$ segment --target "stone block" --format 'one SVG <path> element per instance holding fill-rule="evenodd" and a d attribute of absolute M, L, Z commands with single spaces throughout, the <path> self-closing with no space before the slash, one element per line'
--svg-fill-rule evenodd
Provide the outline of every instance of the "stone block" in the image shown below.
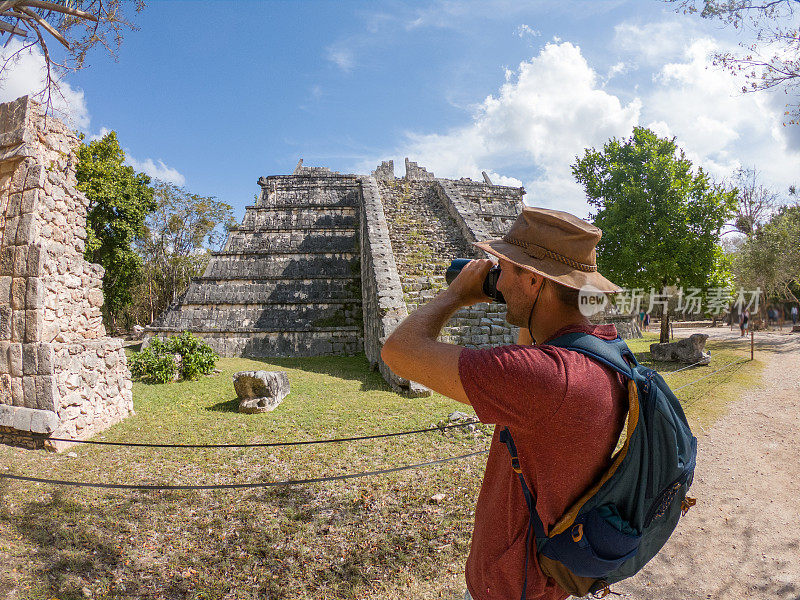
<path fill-rule="evenodd" d="M 12 379 L 10 375 L 6 373 L 0 374 L 0 405 L 5 405 L 9 406 L 13 405 L 12 388 Z"/>
<path fill-rule="evenodd" d="M 38 371 L 38 351 L 37 344 L 24 343 L 22 344 L 23 364 L 23 375 L 35 375 Z"/>
<path fill-rule="evenodd" d="M 23 195 L 18 192 L 9 195 L 8 206 L 6 211 L 6 215 L 15 217 L 21 213 L 23 202 Z M 6 231 L 8 232 L 8 228 Z"/>
<path fill-rule="evenodd" d="M 16 216 L 6 218 L 3 230 L 3 242 L 8 245 L 14 245 L 20 217 Z M 6 214 L 15 214 L 12 207 L 9 207 L 9 212 Z"/>
<path fill-rule="evenodd" d="M 56 403 L 54 375 L 38 375 L 34 377 L 35 383 L 37 408 L 44 410 L 56 411 L 58 407 L 57 408 Z"/>
<path fill-rule="evenodd" d="M 25 335 L 25 310 L 16 310 L 12 312 L 11 321 L 11 340 L 14 342 L 23 342 Z"/>
<path fill-rule="evenodd" d="M 48 375 L 54 373 L 55 369 L 55 352 L 52 344 L 46 343 L 40 343 L 37 345 L 38 361 L 38 373 L 42 375 Z M 2 350 L 2 346 L 0 342 L 0 351 Z M 61 365 L 63 369 L 65 365 Z"/>
<path fill-rule="evenodd" d="M 43 258 L 44 258 L 42 248 L 38 245 L 31 245 L 28 247 L 27 266 L 27 275 L 31 277 L 37 277 L 40 275 Z"/>
<path fill-rule="evenodd" d="M 16 231 L 15 242 L 18 245 L 26 245 L 31 243 L 34 241 L 33 236 L 33 230 L 34 214 L 29 213 L 20 217 Z"/>
<path fill-rule="evenodd" d="M 12 334 L 12 310 L 9 305 L 0 305 L 0 340 L 11 340 Z"/>
<path fill-rule="evenodd" d="M 11 342 L 8 346 L 8 355 L 9 371 L 13 377 L 21 377 L 23 374 L 23 351 L 21 343 Z"/>
<path fill-rule="evenodd" d="M 10 341 L 0 341 L 0 373 L 10 373 L 9 353 L 10 345 Z"/>
<path fill-rule="evenodd" d="M 0 276 L 0 305 L 6 304 L 11 305 L 11 293 L 12 277 L 8 276 Z"/>
<path fill-rule="evenodd" d="M 13 277 L 11 287 L 11 308 L 15 310 L 15 311 L 24 310 L 26 297 L 26 287 L 27 283 L 25 277 Z"/>
<path fill-rule="evenodd" d="M 59 421 L 57 413 L 52 410 L 42 410 L 41 409 L 33 412 L 31 419 L 31 432 L 39 434 L 50 434 L 57 428 Z"/>
<path fill-rule="evenodd" d="M 0 276 L 9 276 L 13 275 L 13 270 L 15 255 L 13 246 L 4 246 L 0 251 Z"/>
<path fill-rule="evenodd" d="M 35 188 L 43 188 L 45 180 L 45 168 L 41 165 L 36 165 L 29 168 L 26 174 L 24 189 L 29 190 Z"/>
<path fill-rule="evenodd" d="M 12 377 L 12 400 L 14 406 L 24 406 L 24 396 L 23 381 L 21 377 Z"/>
<path fill-rule="evenodd" d="M 14 250 L 14 261 L 12 275 L 18 277 L 24 277 L 27 273 L 28 246 L 17 246 Z"/>
<path fill-rule="evenodd" d="M 39 189 L 33 188 L 34 189 L 29 189 L 24 192 L 22 197 L 21 212 L 23 214 L 30 214 L 35 212 L 38 206 Z"/>
<path fill-rule="evenodd" d="M 22 382 L 24 398 L 24 406 L 31 408 L 37 408 L 37 397 L 35 376 L 22 376 Z"/>
<path fill-rule="evenodd" d="M 42 333 L 43 317 L 41 309 L 30 309 L 25 311 L 25 328 L 24 341 L 30 343 L 41 341 Z"/>
<path fill-rule="evenodd" d="M 43 286 L 39 277 L 28 277 L 27 279 L 25 305 L 29 309 L 37 309 L 42 307 Z"/>

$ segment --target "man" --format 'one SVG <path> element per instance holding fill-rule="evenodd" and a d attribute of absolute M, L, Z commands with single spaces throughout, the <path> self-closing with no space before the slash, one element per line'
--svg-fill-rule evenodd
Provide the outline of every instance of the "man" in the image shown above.
<path fill-rule="evenodd" d="M 457 309 L 490 300 L 482 293 L 482 283 L 493 264 L 491 260 L 471 261 L 449 287 L 405 319 L 385 342 L 381 357 L 395 373 L 473 407 L 481 422 L 496 424 L 476 509 L 471 551 L 466 565 L 467 599 L 494 600 L 520 598 L 526 578 L 526 599 L 562 600 L 568 595 L 539 569 L 533 541 L 526 572 L 525 540 L 529 516 L 519 479 L 513 470 L 506 446 L 497 439 L 501 430 L 508 427 L 514 436 L 525 481 L 536 498 L 536 508 L 547 531 L 606 469 L 622 428 L 627 402 L 625 382 L 616 372 L 579 353 L 548 345 L 548 341 L 566 333 L 578 331 L 613 340 L 618 335 L 614 325 L 593 326 L 578 308 L 578 290 L 587 285 L 606 294 L 620 289 L 597 272 L 595 248 L 602 231 L 570 214 L 554 210 L 526 207 L 503 239 L 474 244 L 499 259 L 501 274 L 496 286 L 507 301 L 506 321 L 521 328 L 518 344 L 478 350 L 437 342 L 440 329 Z"/>

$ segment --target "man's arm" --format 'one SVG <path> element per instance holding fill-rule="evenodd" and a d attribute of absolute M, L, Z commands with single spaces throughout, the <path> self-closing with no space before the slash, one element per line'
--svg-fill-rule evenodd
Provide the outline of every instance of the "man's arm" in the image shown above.
<path fill-rule="evenodd" d="M 493 264 L 492 260 L 476 260 L 467 265 L 449 287 L 441 292 L 432 300 L 418 309 L 401 322 L 385 342 L 381 352 L 382 359 L 395 374 L 422 384 L 437 392 L 466 404 L 470 404 L 462 385 L 458 370 L 459 357 L 463 347 L 436 341 L 443 326 L 459 308 L 490 300 L 482 292 L 483 281 Z"/>

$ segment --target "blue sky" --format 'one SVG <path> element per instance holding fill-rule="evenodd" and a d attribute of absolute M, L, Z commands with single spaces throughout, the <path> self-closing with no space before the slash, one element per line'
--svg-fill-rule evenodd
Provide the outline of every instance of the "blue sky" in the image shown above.
<path fill-rule="evenodd" d="M 589 210 L 568 166 L 588 146 L 601 146 L 610 136 L 627 137 L 634 125 L 649 125 L 662 135 L 674 135 L 692 160 L 721 179 L 741 165 L 761 169 L 765 182 L 782 192 L 792 183 L 800 183 L 800 127 L 782 127 L 784 93 L 739 95 L 741 83 L 709 65 L 712 51 L 736 46 L 735 32 L 695 17 L 679 14 L 660 0 L 502 0 L 418 2 L 174 2 L 153 0 L 134 20 L 140 30 L 127 33 L 116 63 L 97 48 L 88 58 L 89 67 L 66 78 L 64 109 L 75 126 L 91 136 L 114 129 L 135 168 L 184 185 L 194 193 L 215 196 L 233 206 L 238 220 L 258 189 L 259 176 L 291 173 L 298 159 L 344 172 L 369 172 L 382 160 L 394 158 L 397 175 L 403 175 L 402 158 L 408 156 L 441 176 L 478 178 L 485 169 L 496 182 L 526 186 L 528 204 L 564 209 L 585 217 Z M 0 94 L 4 102 L 36 88 L 36 56 L 23 60 L 9 75 Z"/>

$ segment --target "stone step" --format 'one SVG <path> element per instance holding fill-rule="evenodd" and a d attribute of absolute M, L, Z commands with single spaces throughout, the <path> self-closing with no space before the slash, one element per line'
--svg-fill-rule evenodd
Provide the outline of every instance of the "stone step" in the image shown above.
<path fill-rule="evenodd" d="M 300 207 L 315 206 L 359 206 L 361 196 L 360 187 L 356 186 L 326 186 L 294 187 L 283 189 L 270 190 L 262 195 L 258 202 L 258 206 L 269 207 L 281 207 L 296 206 Z"/>
<path fill-rule="evenodd" d="M 360 279 L 345 278 L 331 279 L 322 278 L 312 279 L 295 279 L 276 278 L 256 282 L 225 279 L 221 280 L 207 279 L 193 281 L 184 297 L 184 304 L 287 303 L 299 303 L 324 299 L 329 302 L 340 301 L 360 301 L 361 289 Z"/>
<path fill-rule="evenodd" d="M 258 279 L 268 277 L 305 278 L 311 275 L 324 274 L 329 277 L 348 277 L 355 278 L 360 276 L 360 255 L 355 253 L 254 253 L 213 253 L 203 277 L 225 279 L 241 278 Z"/>
<path fill-rule="evenodd" d="M 234 231 L 230 234 L 225 246 L 225 252 L 267 252 L 274 253 L 297 252 L 356 252 L 358 247 L 356 234 L 354 229 L 340 230 L 308 231 L 299 229 L 292 231 L 268 232 L 248 232 Z"/>
<path fill-rule="evenodd" d="M 345 302 L 288 304 L 237 304 L 215 305 L 182 305 L 164 315 L 163 319 L 153 324 L 157 327 L 179 330 L 222 330 L 226 331 L 257 330 L 283 330 L 306 331 L 321 328 L 355 327 L 362 326 L 362 307 L 360 301 Z"/>
<path fill-rule="evenodd" d="M 265 228 L 285 228 L 292 229 L 301 228 L 346 227 L 356 228 L 358 224 L 356 207 L 333 207 L 322 210 L 317 209 L 291 208 L 278 210 L 264 207 L 248 207 L 242 222 L 242 228 L 254 229 Z"/>
<path fill-rule="evenodd" d="M 221 356 L 275 357 L 290 357 L 323 356 L 347 354 L 352 355 L 363 351 L 363 328 L 359 327 L 321 328 L 303 331 L 293 331 L 283 328 L 277 331 L 247 330 L 217 330 L 197 331 L 193 333 L 207 343 Z M 171 335 L 179 335 L 182 331 L 165 328 L 152 331 L 159 337 L 167 337 Z"/>

